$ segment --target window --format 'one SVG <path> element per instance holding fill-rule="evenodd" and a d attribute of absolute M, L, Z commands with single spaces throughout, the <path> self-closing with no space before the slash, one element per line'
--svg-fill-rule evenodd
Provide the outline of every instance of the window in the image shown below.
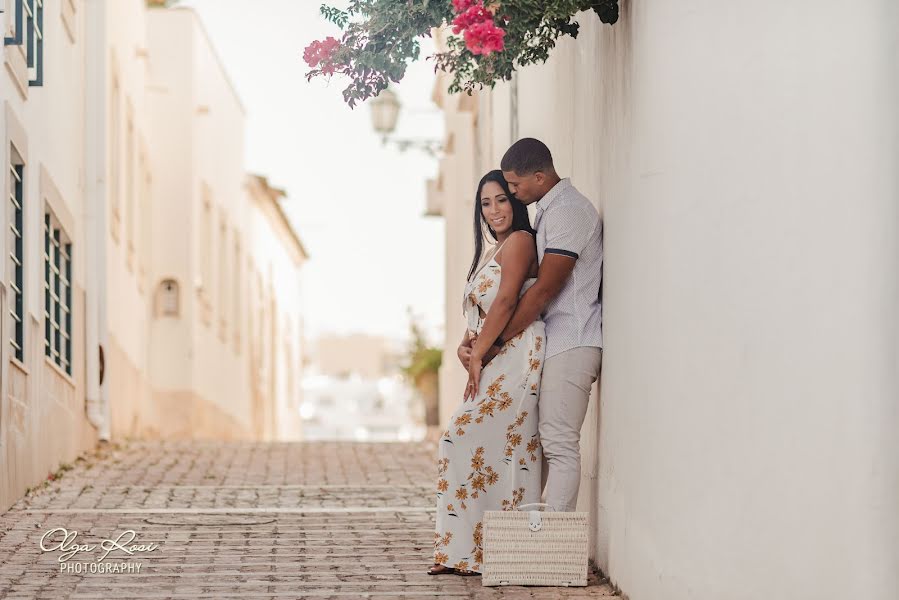
<path fill-rule="evenodd" d="M 235 352 L 240 353 L 241 335 L 241 279 L 242 275 L 241 252 L 241 245 L 237 230 L 234 230 L 234 272 L 232 282 L 232 316 L 232 320 L 234 331 L 234 346 Z"/>
<path fill-rule="evenodd" d="M 224 214 L 222 213 L 219 224 L 218 245 L 217 259 L 218 265 L 218 279 L 217 306 L 219 318 L 219 334 L 222 341 L 226 340 L 227 318 L 229 315 L 229 292 L 227 251 L 228 247 L 227 242 L 227 225 Z"/>
<path fill-rule="evenodd" d="M 60 16 L 69 39 L 71 43 L 75 43 L 76 27 L 76 23 L 75 25 L 77 8 L 74 0 L 62 0 L 60 3 Z"/>
<path fill-rule="evenodd" d="M 138 288 L 142 293 L 148 286 L 150 258 L 152 208 L 151 204 L 152 182 L 149 167 L 148 154 L 145 141 L 142 140 L 138 176 L 138 183 L 140 191 L 138 199 L 139 210 L 137 251 L 139 257 Z"/>
<path fill-rule="evenodd" d="M 255 317 L 254 321 L 255 326 L 252 333 L 252 348 L 256 363 L 256 377 L 261 381 L 265 368 L 266 361 L 264 344 L 266 323 L 264 291 L 262 278 L 260 273 L 256 270 L 255 277 Z"/>
<path fill-rule="evenodd" d="M 71 314 L 72 297 L 71 290 L 71 242 L 52 213 L 48 211 L 44 215 L 44 280 L 45 302 L 44 310 L 45 330 L 45 354 L 67 374 L 72 375 L 71 352 L 72 319 Z"/>
<path fill-rule="evenodd" d="M 112 91 L 110 102 L 110 136 L 109 167 L 110 171 L 109 186 L 109 194 L 112 205 L 112 217 L 110 221 L 111 231 L 114 241 L 119 241 L 120 209 L 120 109 L 120 89 L 118 77 L 113 74 Z"/>
<path fill-rule="evenodd" d="M 20 361 L 24 362 L 24 301 L 23 297 L 24 283 L 23 211 L 25 164 L 15 147 L 11 144 L 9 169 L 10 175 L 10 193 L 8 206 L 10 234 L 9 239 L 9 254 L 10 260 L 9 283 L 11 292 L 10 313 L 13 322 L 10 339 L 13 356 Z"/>
<path fill-rule="evenodd" d="M 29 86 L 42 86 L 43 82 L 43 0 L 23 0 L 26 17 L 26 33 L 27 37 L 26 46 L 27 65 L 29 70 Z"/>
<path fill-rule="evenodd" d="M 21 24 L 22 11 L 20 6 L 18 0 L 0 0 L 0 24 L 3 27 L 4 45 L 14 45 L 21 44 L 21 35 L 22 28 Z"/>
<path fill-rule="evenodd" d="M 134 265 L 135 243 L 134 232 L 135 210 L 135 136 L 133 110 L 130 101 L 126 101 L 126 110 L 125 185 L 125 201 L 124 212 L 126 247 L 126 260 L 128 268 L 132 270 Z"/>
<path fill-rule="evenodd" d="M 207 184 L 202 185 L 202 212 L 201 223 L 199 257 L 201 270 L 200 275 L 201 282 L 199 290 L 202 318 L 205 325 L 210 323 L 210 302 L 212 291 L 211 287 L 212 271 L 213 242 L 212 238 L 213 218 L 211 192 Z"/>
<path fill-rule="evenodd" d="M 285 316 L 284 337 L 284 346 L 285 366 L 287 381 L 287 399 L 289 407 L 296 407 L 298 403 L 295 393 L 295 374 L 297 366 L 294 363 L 293 340 L 293 329 L 291 319 Z"/>
<path fill-rule="evenodd" d="M 12 35 L 4 37 L 4 45 L 19 45 L 24 47 L 28 70 L 29 86 L 42 86 L 43 82 L 43 4 L 44 0 L 14 0 L 14 12 L 12 16 Z"/>
<path fill-rule="evenodd" d="M 179 287 L 177 281 L 173 279 L 164 279 L 159 285 L 157 292 L 156 305 L 156 314 L 160 316 L 167 316 L 178 317 L 180 313 L 180 298 Z"/>

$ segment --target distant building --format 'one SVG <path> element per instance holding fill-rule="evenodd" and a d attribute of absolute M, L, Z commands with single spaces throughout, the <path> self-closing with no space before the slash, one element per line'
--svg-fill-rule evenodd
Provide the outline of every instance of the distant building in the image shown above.
<path fill-rule="evenodd" d="M 319 373 L 339 377 L 354 375 L 369 379 L 375 379 L 396 374 L 403 359 L 403 349 L 397 346 L 397 342 L 379 336 L 363 334 L 351 334 L 349 335 L 328 335 L 320 337 L 314 344 L 314 349 L 310 355 L 310 359 Z"/>

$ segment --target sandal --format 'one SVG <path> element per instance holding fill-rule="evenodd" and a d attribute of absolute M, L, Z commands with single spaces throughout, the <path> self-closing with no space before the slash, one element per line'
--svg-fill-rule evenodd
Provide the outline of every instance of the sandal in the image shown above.
<path fill-rule="evenodd" d="M 428 575 L 436 575 L 455 574 L 455 569 L 451 567 L 447 567 L 441 564 L 435 563 L 427 572 Z"/>
<path fill-rule="evenodd" d="M 428 575 L 439 575 L 452 574 L 462 576 L 477 576 L 481 574 L 475 571 L 458 569 L 452 567 L 448 567 L 435 563 L 427 572 Z"/>

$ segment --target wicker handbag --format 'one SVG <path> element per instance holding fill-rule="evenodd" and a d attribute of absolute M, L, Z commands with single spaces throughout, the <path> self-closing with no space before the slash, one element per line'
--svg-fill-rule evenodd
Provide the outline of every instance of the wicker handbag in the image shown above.
<path fill-rule="evenodd" d="M 588 537 L 586 512 L 545 512 L 538 510 L 522 511 L 524 507 L 552 507 L 542 503 L 520 505 L 516 511 L 485 511 L 483 519 L 483 547 L 482 586 L 510 585 L 587 586 L 587 551 Z"/>

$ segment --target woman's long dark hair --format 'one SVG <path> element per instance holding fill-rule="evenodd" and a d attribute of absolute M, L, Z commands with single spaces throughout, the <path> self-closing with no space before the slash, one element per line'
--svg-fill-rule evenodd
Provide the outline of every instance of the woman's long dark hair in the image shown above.
<path fill-rule="evenodd" d="M 509 200 L 513 212 L 512 231 L 525 230 L 535 235 L 535 230 L 532 228 L 526 206 L 512 194 L 501 170 L 492 170 L 482 177 L 478 185 L 474 205 L 474 223 L 475 253 L 468 276 L 469 281 L 474 274 L 482 258 L 485 235 L 489 234 L 493 240 L 497 240 L 496 233 L 482 217 L 481 194 L 485 184 L 492 181 L 500 185 Z"/>

